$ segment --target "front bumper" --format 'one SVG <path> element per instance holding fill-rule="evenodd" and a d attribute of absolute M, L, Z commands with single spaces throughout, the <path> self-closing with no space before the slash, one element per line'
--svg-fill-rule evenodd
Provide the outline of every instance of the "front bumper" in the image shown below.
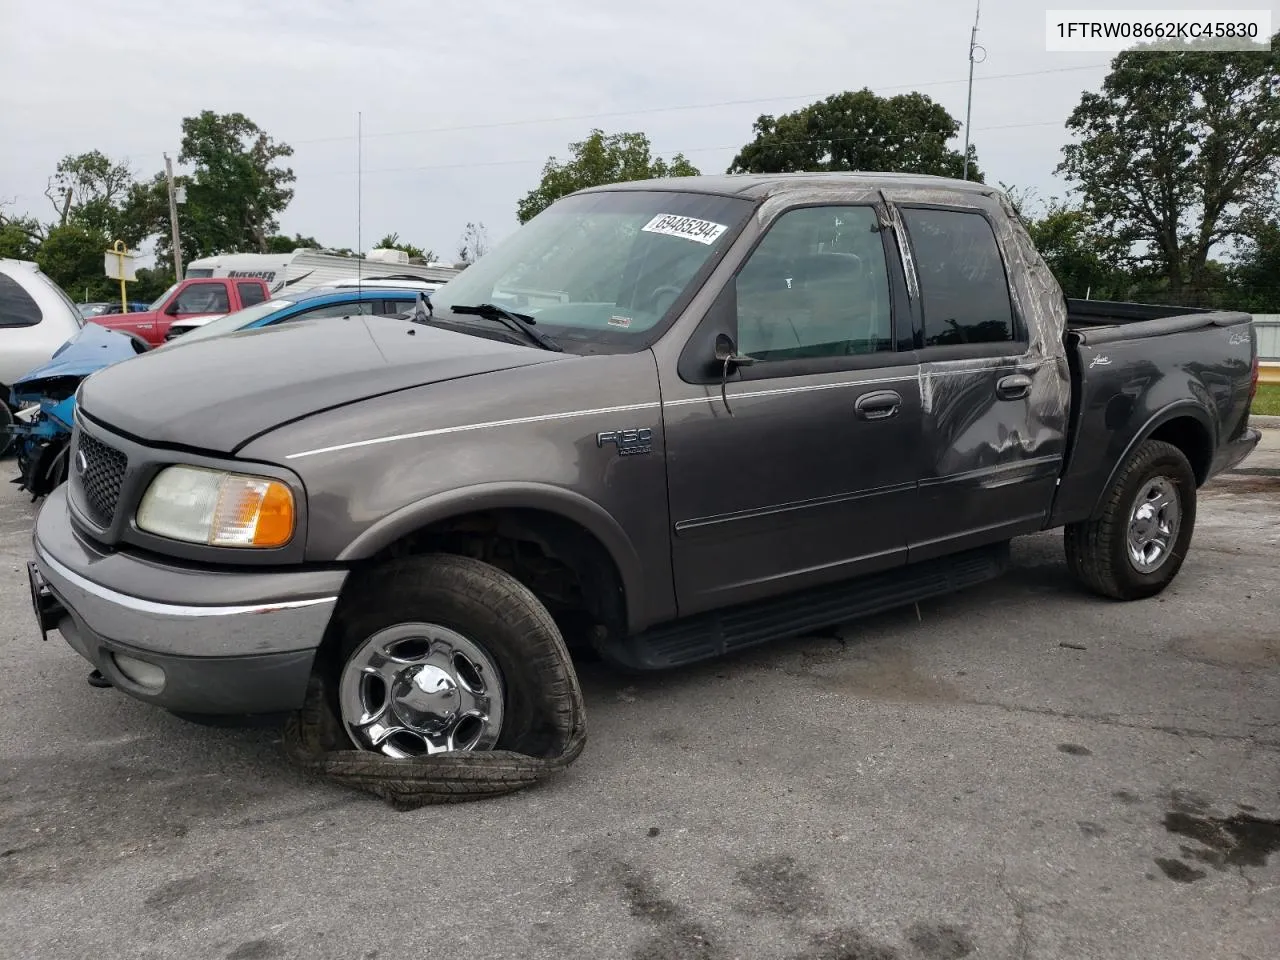
<path fill-rule="evenodd" d="M 177 712 L 226 715 L 273 713 L 298 709 L 302 704 L 310 671 L 347 574 L 341 570 L 223 572 L 165 564 L 125 553 L 102 552 L 76 534 L 70 523 L 64 485 L 50 494 L 38 514 L 33 533 L 35 560 L 30 566 L 33 605 L 42 630 L 54 628 L 123 693 Z"/>

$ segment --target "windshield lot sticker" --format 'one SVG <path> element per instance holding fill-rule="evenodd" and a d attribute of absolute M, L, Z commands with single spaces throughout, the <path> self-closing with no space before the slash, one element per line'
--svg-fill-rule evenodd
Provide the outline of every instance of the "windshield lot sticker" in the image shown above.
<path fill-rule="evenodd" d="M 612 326 L 621 327 L 625 328 L 630 326 L 632 321 L 631 317 L 619 316 L 611 316 L 607 321 L 608 324 Z"/>
<path fill-rule="evenodd" d="M 728 229 L 726 225 L 689 217 L 669 214 L 657 215 L 643 227 L 643 231 L 678 237 L 708 245 L 713 243 Z"/>

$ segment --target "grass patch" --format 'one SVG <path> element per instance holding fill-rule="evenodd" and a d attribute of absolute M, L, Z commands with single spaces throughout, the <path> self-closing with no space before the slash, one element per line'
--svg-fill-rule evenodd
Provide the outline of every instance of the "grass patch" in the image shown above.
<path fill-rule="evenodd" d="M 1269 384 L 1263 383 L 1258 385 L 1257 393 L 1252 403 L 1251 412 L 1256 415 L 1280 416 L 1280 384 Z"/>

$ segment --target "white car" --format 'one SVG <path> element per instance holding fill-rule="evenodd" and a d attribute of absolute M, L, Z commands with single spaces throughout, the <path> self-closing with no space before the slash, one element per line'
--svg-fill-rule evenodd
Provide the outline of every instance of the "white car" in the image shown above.
<path fill-rule="evenodd" d="M 49 361 L 56 350 L 79 333 L 86 322 L 74 302 L 31 261 L 0 258 L 0 455 L 6 453 L 12 439 L 7 429 L 14 412 L 9 404 L 11 383 Z"/>

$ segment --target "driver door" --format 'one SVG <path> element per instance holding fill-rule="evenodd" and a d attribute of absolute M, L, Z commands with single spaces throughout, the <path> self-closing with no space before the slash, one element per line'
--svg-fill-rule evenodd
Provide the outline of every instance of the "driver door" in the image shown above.
<path fill-rule="evenodd" d="M 921 407 L 915 356 L 898 327 L 909 327 L 909 316 L 896 317 L 891 272 L 899 267 L 871 204 L 795 208 L 777 217 L 720 296 L 730 300 L 738 352 L 755 358 L 727 383 L 722 400 L 718 373 L 700 385 L 688 382 L 665 363 L 662 384 L 675 586 L 681 615 L 760 599 L 901 565 L 906 561 L 908 521 L 915 503 Z"/>

